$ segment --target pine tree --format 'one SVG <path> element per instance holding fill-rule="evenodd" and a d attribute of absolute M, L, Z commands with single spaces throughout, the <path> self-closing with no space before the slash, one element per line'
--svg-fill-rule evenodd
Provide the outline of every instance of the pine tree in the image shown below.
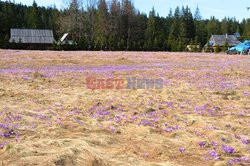
<path fill-rule="evenodd" d="M 203 20 L 202 19 L 202 18 L 199 7 L 197 5 L 194 16 L 194 20 L 199 21 Z"/>
<path fill-rule="evenodd" d="M 124 44 L 126 45 L 125 49 L 128 50 L 130 49 L 131 41 L 131 39 L 133 31 L 132 29 L 135 22 L 134 23 L 135 17 L 135 12 L 134 7 L 131 2 L 130 0 L 122 0 L 122 4 L 121 21 L 121 35 L 125 43 Z"/>
<path fill-rule="evenodd" d="M 203 20 L 202 22 L 202 18 L 199 7 L 197 6 L 194 16 L 195 32 L 195 38 L 194 43 L 195 45 L 199 45 L 200 48 L 202 48 L 205 44 L 207 41 L 207 37 L 208 39 L 207 34 L 206 26 L 204 22 Z"/>
<path fill-rule="evenodd" d="M 110 28 L 109 41 L 108 40 L 109 45 L 113 51 L 119 48 L 120 46 L 120 17 L 121 11 L 120 2 L 119 2 L 116 0 L 112 0 L 110 8 L 110 20 L 109 24 Z"/>
<path fill-rule="evenodd" d="M 183 8 L 182 11 L 183 15 L 182 15 L 180 32 L 181 42 L 182 43 L 185 45 L 189 44 L 195 37 L 195 27 L 193 17 L 191 12 L 189 8 L 187 7 L 185 8 Z"/>
<path fill-rule="evenodd" d="M 103 49 L 107 48 L 107 44 L 109 33 L 109 23 L 108 16 L 109 18 L 108 8 L 105 0 L 99 0 L 98 5 L 97 15 L 95 25 L 95 43 L 98 48 Z"/>
<path fill-rule="evenodd" d="M 150 10 L 149 17 L 147 23 L 147 28 L 145 34 L 145 40 L 147 41 L 145 41 L 147 49 L 149 50 L 153 50 L 153 46 L 157 43 L 155 42 L 156 38 L 156 20 L 155 11 L 153 7 L 151 12 Z"/>
<path fill-rule="evenodd" d="M 209 37 L 214 34 L 220 34 L 220 28 L 218 22 L 218 21 L 215 17 L 211 17 L 209 21 L 208 20 L 207 29 L 208 35 Z"/>
<path fill-rule="evenodd" d="M 168 37 L 168 45 L 170 49 L 170 51 L 177 51 L 178 37 L 179 39 L 180 33 L 181 18 L 181 14 L 180 9 L 178 6 L 175 10 L 173 18 L 173 21 L 170 29 L 170 33 Z"/>
<path fill-rule="evenodd" d="M 228 19 L 226 17 L 222 20 L 221 25 L 221 31 L 224 35 L 225 34 L 229 32 L 228 22 Z"/>
<path fill-rule="evenodd" d="M 28 20 L 28 26 L 29 28 L 33 28 L 36 29 L 41 28 L 41 19 L 38 8 L 37 4 L 34 0 L 33 3 L 30 13 L 29 11 Z"/>

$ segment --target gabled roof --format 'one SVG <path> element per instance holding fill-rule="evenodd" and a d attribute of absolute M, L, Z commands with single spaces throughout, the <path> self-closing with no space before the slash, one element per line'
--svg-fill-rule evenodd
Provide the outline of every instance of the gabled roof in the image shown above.
<path fill-rule="evenodd" d="M 14 42 L 19 43 L 19 42 L 23 43 L 34 44 L 51 44 L 55 42 L 54 36 L 53 35 L 53 31 L 51 30 L 33 29 L 11 29 L 11 36 L 9 42 Z"/>
<path fill-rule="evenodd" d="M 234 46 L 240 43 L 240 42 L 237 38 L 236 36 L 232 35 L 212 35 L 209 41 L 209 45 L 212 46 L 224 46 L 227 41 L 228 43 L 229 46 Z"/>

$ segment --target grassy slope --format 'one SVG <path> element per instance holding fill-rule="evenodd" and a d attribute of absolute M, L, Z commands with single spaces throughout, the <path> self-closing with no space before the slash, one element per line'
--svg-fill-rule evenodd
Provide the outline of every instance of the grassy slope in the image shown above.
<path fill-rule="evenodd" d="M 0 163 L 8 165 L 146 165 L 223 165 L 233 158 L 240 157 L 249 157 L 249 145 L 242 144 L 238 136 L 249 140 L 249 71 L 250 59 L 246 56 L 234 56 L 203 54 L 181 53 L 105 52 L 57 52 L 0 50 L 0 69 L 18 68 L 18 73 L 0 73 L 0 101 L 1 123 L 18 124 L 17 128 L 13 129 L 15 133 L 11 138 L 0 137 L 0 143 L 7 142 L 9 143 L 0 150 Z M 102 78 L 106 78 L 111 75 L 116 78 L 123 78 L 135 76 L 149 78 L 162 78 L 167 82 L 163 90 L 92 90 L 86 89 L 86 76 L 95 76 Z M 124 71 L 118 69 L 114 71 L 94 72 L 94 70 L 60 72 L 62 71 L 48 71 L 41 68 L 48 67 L 63 66 L 67 69 L 71 66 L 77 67 L 86 66 L 94 67 L 110 65 L 118 66 L 127 65 L 131 67 L 139 65 L 138 70 Z M 220 158 L 219 160 L 214 160 L 207 154 L 214 149 L 211 144 L 212 140 L 218 143 L 217 152 Z M 228 155 L 221 149 L 221 145 L 227 145 L 235 148 L 235 153 Z M 109 115 L 97 117 L 97 110 L 110 111 Z M 143 120 L 148 120 L 153 126 L 137 125 Z M 206 108 L 199 113 L 195 112 L 195 108 L 206 104 Z M 170 132 L 163 131 L 166 124 L 176 129 Z M 23 68 L 33 69 L 37 72 L 23 73 Z M 200 148 L 199 141 L 206 141 L 206 147 Z M 22 115 L 22 120 L 12 120 L 16 115 Z M 149 117 L 150 112 L 154 112 L 157 118 Z M 184 153 L 179 153 L 179 148 L 186 148 Z M 117 116 L 121 116 L 122 120 L 117 123 Z M 233 84 L 237 87 L 222 88 Z M 137 120 L 131 120 L 132 116 L 137 116 Z M 11 117 L 8 122 L 3 121 L 7 117 Z M 0 128 L 2 133 L 8 130 Z M 172 106 L 165 103 L 172 102 Z M 206 157 L 212 159 L 206 161 Z M 45 115 L 49 119 L 44 119 Z"/>

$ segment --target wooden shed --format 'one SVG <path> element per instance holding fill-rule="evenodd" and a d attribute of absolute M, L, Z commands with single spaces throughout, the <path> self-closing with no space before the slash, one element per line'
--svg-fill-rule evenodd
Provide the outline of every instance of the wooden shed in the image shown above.
<path fill-rule="evenodd" d="M 53 35 L 53 31 L 52 30 L 44 29 L 11 29 L 10 32 L 10 37 L 9 42 L 12 43 L 21 44 L 35 48 L 36 47 L 41 47 L 41 46 L 45 47 L 51 45 L 56 42 Z"/>

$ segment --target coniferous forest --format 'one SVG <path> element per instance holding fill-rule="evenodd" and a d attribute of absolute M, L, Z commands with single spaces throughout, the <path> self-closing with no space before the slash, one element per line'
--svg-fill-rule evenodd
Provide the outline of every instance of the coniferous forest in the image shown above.
<path fill-rule="evenodd" d="M 200 45 L 200 49 L 204 46 L 212 34 L 233 34 L 238 31 L 241 35 L 241 40 L 250 39 L 250 18 L 244 19 L 239 21 L 234 18 L 226 18 L 219 20 L 214 17 L 207 19 L 202 18 L 202 11 L 197 7 L 193 13 L 188 6 L 177 7 L 169 12 L 168 16 L 164 17 L 159 16 L 153 7 L 149 14 L 138 11 L 131 0 L 82 0 L 81 2 L 77 0 L 71 0 L 67 8 L 63 9 L 58 9 L 55 7 L 39 7 L 34 0 L 33 6 L 28 6 L 7 1 L 5 2 L 0 1 L 0 48 L 10 48 L 8 41 L 10 36 L 10 28 L 23 28 L 46 29 L 52 29 L 56 40 L 57 40 L 65 33 L 70 33 L 69 38 L 74 41 L 70 49 L 83 50 L 122 50 L 145 51 L 185 51 L 187 45 Z M 170 9 L 166 1 L 166 10 Z"/>

